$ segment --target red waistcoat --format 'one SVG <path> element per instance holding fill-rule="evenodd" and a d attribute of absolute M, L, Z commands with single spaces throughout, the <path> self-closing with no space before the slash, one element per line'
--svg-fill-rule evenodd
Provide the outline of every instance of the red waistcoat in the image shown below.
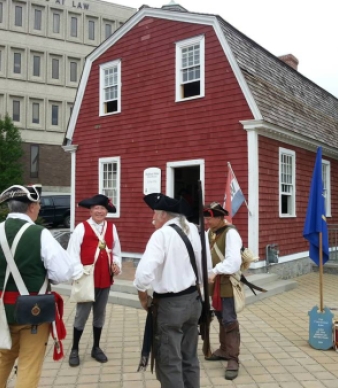
<path fill-rule="evenodd" d="M 111 269 L 110 269 L 112 258 L 112 251 L 108 257 L 106 249 L 100 250 L 98 258 L 95 265 L 94 278 L 95 288 L 106 288 L 110 287 L 113 283 L 113 279 L 111 275 Z M 86 221 L 83 223 L 85 231 L 84 234 L 83 241 L 81 245 L 81 261 L 83 265 L 91 265 L 94 261 L 95 253 L 99 243 L 99 239 L 94 232 L 90 224 Z M 109 249 L 112 250 L 113 246 L 113 224 L 108 222 L 106 232 L 104 238 Z"/>

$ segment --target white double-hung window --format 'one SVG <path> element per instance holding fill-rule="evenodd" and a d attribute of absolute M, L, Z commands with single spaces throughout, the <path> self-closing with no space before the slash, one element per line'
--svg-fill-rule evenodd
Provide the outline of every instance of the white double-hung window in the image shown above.
<path fill-rule="evenodd" d="M 204 97 L 205 93 L 205 40 L 204 36 L 200 36 L 182 41 L 176 43 L 176 101 L 181 101 L 189 99 Z"/>
<path fill-rule="evenodd" d="M 325 203 L 325 213 L 326 217 L 330 217 L 332 216 L 331 211 L 331 175 L 330 162 L 326 160 L 322 160 L 322 177 L 324 193 Z"/>
<path fill-rule="evenodd" d="M 102 116 L 121 112 L 121 60 L 117 60 L 112 62 L 106 63 L 100 66 L 100 102 L 99 115 Z"/>
<path fill-rule="evenodd" d="M 284 148 L 280 148 L 279 151 L 279 211 L 280 217 L 292 217 L 296 216 L 296 201 L 295 172 L 295 152 Z"/>
<path fill-rule="evenodd" d="M 110 216 L 115 217 L 120 217 L 120 157 L 110 157 L 106 158 L 99 158 L 99 193 L 106 195 L 111 201 L 116 208 L 116 213 L 109 214 Z"/>

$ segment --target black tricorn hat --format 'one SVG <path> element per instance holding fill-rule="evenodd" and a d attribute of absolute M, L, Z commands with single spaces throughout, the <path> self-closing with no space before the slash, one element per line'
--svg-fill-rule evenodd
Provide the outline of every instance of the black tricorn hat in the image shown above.
<path fill-rule="evenodd" d="M 0 195 L 0 203 L 7 202 L 13 200 L 28 203 L 34 203 L 39 202 L 41 194 L 42 187 L 39 183 L 35 185 L 27 186 L 18 185 L 14 185 L 10 187 L 3 191 Z"/>
<path fill-rule="evenodd" d="M 223 217 L 228 215 L 229 214 L 228 211 L 223 208 L 220 204 L 216 202 L 213 202 L 208 205 L 204 206 L 203 215 L 205 217 Z"/>
<path fill-rule="evenodd" d="M 188 202 L 182 197 L 178 200 L 165 195 L 160 193 L 153 193 L 145 196 L 144 199 L 145 203 L 153 210 L 162 210 L 168 212 L 174 213 L 181 214 L 187 217 L 191 216 L 192 210 Z"/>
<path fill-rule="evenodd" d="M 109 213 L 115 213 L 116 209 L 114 205 L 113 205 L 108 197 L 102 194 L 97 194 L 90 198 L 86 199 L 83 200 L 78 203 L 79 206 L 90 209 L 92 206 L 96 206 L 99 205 L 105 207 Z"/>

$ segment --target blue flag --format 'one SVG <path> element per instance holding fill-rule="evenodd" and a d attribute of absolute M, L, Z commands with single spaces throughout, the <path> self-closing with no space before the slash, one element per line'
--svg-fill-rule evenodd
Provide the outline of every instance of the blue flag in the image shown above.
<path fill-rule="evenodd" d="M 319 266 L 319 234 L 322 233 L 322 249 L 323 265 L 329 260 L 329 252 L 328 233 L 325 212 L 325 204 L 324 191 L 322 177 L 322 150 L 320 146 L 317 151 L 315 166 L 312 178 L 307 211 L 303 234 L 304 238 L 308 240 L 310 244 L 309 255 L 312 260 Z"/>

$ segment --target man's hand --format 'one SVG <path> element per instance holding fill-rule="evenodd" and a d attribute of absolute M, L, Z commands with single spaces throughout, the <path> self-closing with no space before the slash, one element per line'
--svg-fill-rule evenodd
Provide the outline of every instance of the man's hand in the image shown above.
<path fill-rule="evenodd" d="M 208 283 L 213 284 L 217 275 L 215 273 L 211 273 L 210 275 L 209 273 L 208 279 Z"/>
<path fill-rule="evenodd" d="M 142 292 L 144 291 L 138 291 L 138 295 L 140 303 L 143 309 L 146 309 L 144 310 L 148 311 L 148 296 L 146 291 Z"/>
<path fill-rule="evenodd" d="M 114 275 L 118 275 L 121 271 L 117 264 L 113 263 L 111 269 L 112 267 L 112 272 Z"/>

